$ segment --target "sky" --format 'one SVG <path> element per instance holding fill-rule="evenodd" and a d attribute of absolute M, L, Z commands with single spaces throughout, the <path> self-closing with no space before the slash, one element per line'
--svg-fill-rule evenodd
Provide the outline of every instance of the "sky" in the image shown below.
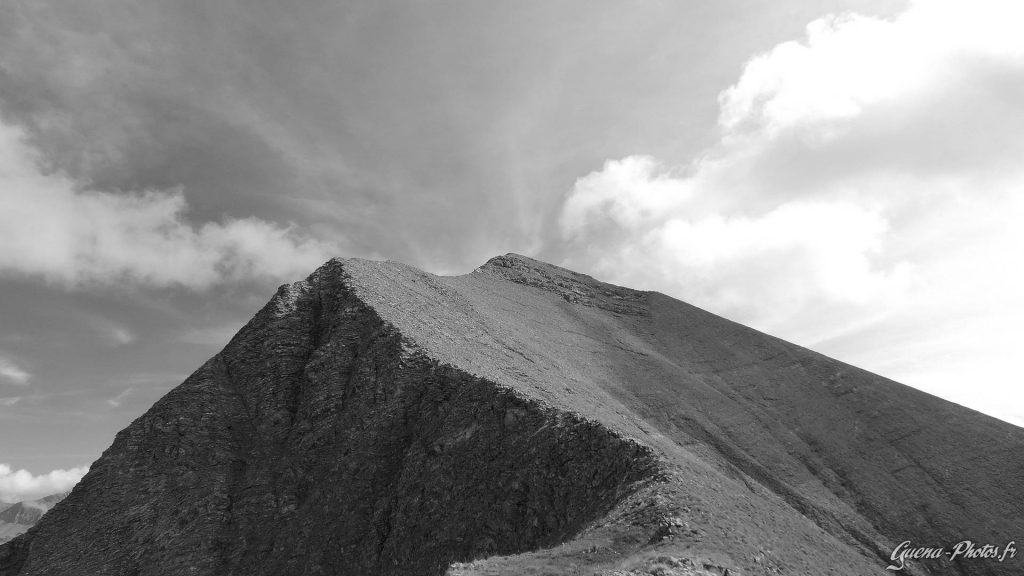
<path fill-rule="evenodd" d="M 634 288 L 657 290 L 737 321 L 1013 423 L 1024 426 L 1024 393 L 1014 359 L 1024 341 L 1024 253 L 1024 38 L 1014 27 L 1024 14 L 1014 1 L 730 0 L 707 2 L 578 0 L 325 2 L 101 0 L 0 0 L 0 500 L 13 501 L 68 489 L 124 427 L 222 347 L 282 283 L 300 279 L 332 256 L 398 260 L 438 274 L 465 274 L 498 253 L 518 252 Z"/>

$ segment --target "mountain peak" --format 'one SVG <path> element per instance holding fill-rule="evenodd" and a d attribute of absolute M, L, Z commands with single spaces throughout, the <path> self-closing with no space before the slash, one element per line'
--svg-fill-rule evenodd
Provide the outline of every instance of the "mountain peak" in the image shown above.
<path fill-rule="evenodd" d="M 1023 430 L 710 314 L 661 294 L 620 287 L 519 255 L 508 253 L 463 276 L 438 277 L 399 263 L 333 259 L 302 281 L 286 286 L 217 354 L 121 433 L 69 496 L 27 533 L 0 548 L 0 576 L 152 574 L 205 576 L 351 574 L 466 576 L 582 572 L 590 574 L 658 573 L 696 566 L 711 574 L 831 573 L 852 576 L 882 571 L 900 541 L 942 546 L 966 539 L 995 545 L 1013 539 L 1024 511 L 1018 488 L 1024 480 Z M 1022 561 L 953 563 L 941 559 L 916 562 L 904 572 L 1007 576 L 1021 573 Z"/>
<path fill-rule="evenodd" d="M 599 308 L 622 314 L 645 314 L 645 309 L 643 305 L 644 292 L 621 287 L 598 281 L 590 276 L 514 253 L 491 258 L 475 272 L 497 276 L 516 283 L 539 288 L 556 293 L 568 302 Z"/>

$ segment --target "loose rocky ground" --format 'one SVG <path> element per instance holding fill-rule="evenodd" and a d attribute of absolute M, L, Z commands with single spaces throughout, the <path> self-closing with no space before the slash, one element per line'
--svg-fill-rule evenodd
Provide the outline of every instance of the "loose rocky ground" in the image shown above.
<path fill-rule="evenodd" d="M 1023 539 L 1024 502 L 1018 496 L 1024 480 L 1023 430 L 744 327 L 660 294 L 634 291 L 516 255 L 506 255 L 463 277 L 436 277 L 397 263 L 335 259 L 302 282 L 287 286 L 216 356 L 119 435 L 75 491 L 27 534 L 0 548 L 0 575 L 281 575 L 716 574 L 883 574 L 893 546 L 904 540 L 945 547 L 964 539 L 1000 544 Z M 1024 574 L 1024 554 L 1013 560 L 913 563 L 904 574 Z"/>

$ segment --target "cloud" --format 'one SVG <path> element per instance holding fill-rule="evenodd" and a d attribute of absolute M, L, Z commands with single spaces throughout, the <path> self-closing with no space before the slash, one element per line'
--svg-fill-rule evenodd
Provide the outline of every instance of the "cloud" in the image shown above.
<path fill-rule="evenodd" d="M 674 166 L 643 155 L 608 161 L 601 169 L 578 179 L 561 209 L 559 225 L 571 255 L 565 263 L 613 281 L 659 290 L 960 402 L 1011 418 L 1009 398 L 1024 404 L 1024 395 L 1008 389 L 1019 323 L 1024 319 L 1024 275 L 1014 263 L 1024 257 L 1023 202 L 1024 171 L 1019 162 L 1024 146 L 1024 39 L 1010 25 L 1024 15 L 1016 3 L 992 1 L 969 5 L 946 0 L 911 3 L 905 11 L 887 19 L 847 14 L 812 21 L 802 42 L 786 42 L 748 61 L 738 81 L 720 94 L 719 140 L 690 162 Z"/>
<path fill-rule="evenodd" d="M 15 471 L 8 465 L 0 463 L 0 501 L 15 502 L 43 497 L 49 495 L 67 491 L 74 487 L 89 470 L 88 466 L 77 467 L 66 470 L 60 469 L 36 476 L 23 469 Z"/>
<path fill-rule="evenodd" d="M 4 356 L 0 355 L 0 379 L 15 385 L 24 386 L 29 384 L 33 376 L 32 374 L 19 365 L 13 360 Z"/>
<path fill-rule="evenodd" d="M 109 334 L 112 341 L 117 345 L 126 345 L 135 341 L 136 339 L 135 335 L 127 329 L 120 327 L 111 327 Z"/>
<path fill-rule="evenodd" d="M 106 400 L 107 404 L 113 408 L 117 408 L 121 407 L 126 398 L 135 390 L 130 387 L 125 389 L 118 394 L 114 397 Z"/>
<path fill-rule="evenodd" d="M 38 153 L 26 144 L 22 130 L 0 124 L 0 247 L 0 274 L 38 277 L 71 289 L 124 282 L 157 287 L 178 286 L 201 290 L 217 284 L 249 280 L 286 279 L 307 273 L 332 255 L 332 245 L 302 235 L 293 229 L 255 218 L 230 219 L 193 225 L 186 220 L 188 206 L 181 190 L 143 192 L 124 194 L 79 189 L 79 184 L 61 174 L 42 171 Z M 122 339 L 131 336 L 126 333 L 113 336 Z"/>
<path fill-rule="evenodd" d="M 107 192 L 158 190 L 146 203 L 165 212 L 179 210 L 175 191 L 180 186 L 188 197 L 191 222 L 218 220 L 222 214 L 299 222 L 320 236 L 343 242 L 346 255 L 393 258 L 450 268 L 459 259 L 463 270 L 487 251 L 531 232 L 534 215 L 523 183 L 526 170 L 508 166 L 507 156 L 517 156 L 501 127 L 520 125 L 506 116 L 518 111 L 543 80 L 562 79 L 551 70 L 551 53 L 540 40 L 564 42 L 564 29 L 532 9 L 514 6 L 467 10 L 411 4 L 398 12 L 371 2 L 309 3 L 293 6 L 225 0 L 202 6 L 151 1 L 98 0 L 86 11 L 59 0 L 12 0 L 0 19 L 0 109 L 9 121 L 24 127 L 50 167 L 59 168 L 73 180 Z M 538 38 L 538 42 L 521 42 L 523 30 Z M 227 228 L 241 236 L 244 221 Z M 561 8 L 578 19 L 580 10 Z"/>
<path fill-rule="evenodd" d="M 136 342 L 137 338 L 136 334 L 129 328 L 119 323 L 99 315 L 91 315 L 86 317 L 86 322 L 93 331 L 111 346 L 115 347 L 124 346 Z"/>
<path fill-rule="evenodd" d="M 20 397 L 2 397 L 0 400 L 0 406 L 9 407 L 13 406 L 20 402 L 22 398 Z"/>
<path fill-rule="evenodd" d="M 726 315 L 770 329 L 783 326 L 797 314 L 813 308 L 894 304 L 903 301 L 915 281 L 914 266 L 906 261 L 879 263 L 891 225 L 883 210 L 842 198 L 803 198 L 782 202 L 758 212 L 722 205 L 727 191 L 717 187 L 708 170 L 687 176 L 674 174 L 649 157 L 633 157 L 607 162 L 602 170 L 579 179 L 560 216 L 564 235 L 576 250 L 570 265 L 586 267 L 611 280 L 677 295 Z"/>
<path fill-rule="evenodd" d="M 969 5 L 953 0 L 915 1 L 907 10 L 891 20 L 848 14 L 828 16 L 808 24 L 806 42 L 786 42 L 748 62 L 740 80 L 720 95 L 721 112 L 720 123 L 729 131 L 744 129 L 783 131 L 806 125 L 841 122 L 862 117 L 872 108 L 909 101 L 921 105 L 970 88 L 959 83 L 964 79 L 992 77 L 993 73 L 1020 68 L 1024 46 L 1011 23 L 1024 15 L 1024 9 L 1009 0 L 986 0 Z"/>

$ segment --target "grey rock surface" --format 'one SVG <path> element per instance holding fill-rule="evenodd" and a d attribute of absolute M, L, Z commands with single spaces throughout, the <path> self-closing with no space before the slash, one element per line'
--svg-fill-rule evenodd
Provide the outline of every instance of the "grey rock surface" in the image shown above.
<path fill-rule="evenodd" d="M 27 533 L 0 548 L 0 576 L 121 575 L 608 574 L 637 573 L 882 574 L 892 548 L 903 539 L 943 547 L 964 539 L 1002 544 L 1023 535 L 1024 430 L 906 387 L 718 317 L 660 294 L 624 289 L 511 253 L 494 259 L 469 275 L 440 278 L 391 261 L 332 260 L 304 281 L 283 287 L 226 348 L 121 433 L 72 493 Z M 914 562 L 904 574 L 1020 574 L 1021 557 L 1013 561 Z"/>

